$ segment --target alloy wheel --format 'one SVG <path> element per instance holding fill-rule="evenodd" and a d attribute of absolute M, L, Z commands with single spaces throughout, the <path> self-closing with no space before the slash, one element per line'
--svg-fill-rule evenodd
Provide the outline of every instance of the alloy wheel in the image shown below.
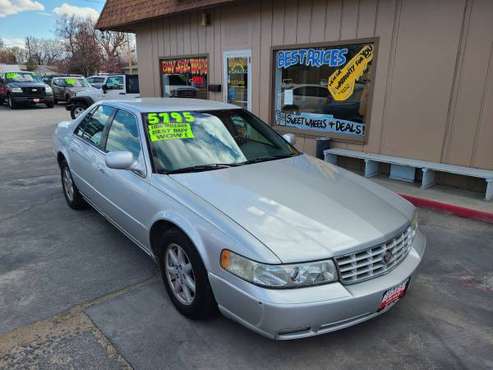
<path fill-rule="evenodd" d="M 74 186 L 72 178 L 68 166 L 65 166 L 62 173 L 63 187 L 66 195 L 68 199 L 72 202 L 74 199 Z"/>
<path fill-rule="evenodd" d="M 75 107 L 74 110 L 74 116 L 77 118 L 83 111 L 84 113 L 84 108 L 80 107 Z"/>
<path fill-rule="evenodd" d="M 195 276 L 191 262 L 187 254 L 183 248 L 177 244 L 173 243 L 168 246 L 166 251 L 165 264 L 166 277 L 167 277 L 169 285 L 176 299 L 181 303 L 185 305 L 191 305 L 195 299 L 196 289 Z"/>

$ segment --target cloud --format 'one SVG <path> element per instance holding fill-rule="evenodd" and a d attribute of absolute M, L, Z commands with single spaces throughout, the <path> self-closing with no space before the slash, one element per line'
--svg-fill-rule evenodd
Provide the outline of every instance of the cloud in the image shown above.
<path fill-rule="evenodd" d="M 95 21 L 98 19 L 99 15 L 98 11 L 92 8 L 88 7 L 80 7 L 68 4 L 69 3 L 63 3 L 62 5 L 53 9 L 53 12 L 59 16 L 65 16 L 72 17 L 72 16 L 84 18 L 89 18 Z"/>
<path fill-rule="evenodd" d="M 40 2 L 31 0 L 0 0 L 0 18 L 16 14 L 27 11 L 41 11 L 45 9 L 43 5 Z"/>
<path fill-rule="evenodd" d="M 25 46 L 25 38 L 2 38 L 2 40 L 4 43 L 6 47 L 17 47 L 24 48 Z"/>

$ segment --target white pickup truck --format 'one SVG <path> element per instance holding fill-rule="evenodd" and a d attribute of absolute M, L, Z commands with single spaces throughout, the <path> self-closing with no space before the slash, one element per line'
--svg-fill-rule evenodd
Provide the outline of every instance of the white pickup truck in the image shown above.
<path fill-rule="evenodd" d="M 84 90 L 79 91 L 72 97 L 70 99 L 66 106 L 66 108 L 70 113 L 73 120 L 90 106 L 96 102 L 102 100 L 127 98 L 131 99 L 140 97 L 138 75 L 122 75 L 112 75 L 107 77 L 105 82 L 100 89 L 89 88 Z"/>

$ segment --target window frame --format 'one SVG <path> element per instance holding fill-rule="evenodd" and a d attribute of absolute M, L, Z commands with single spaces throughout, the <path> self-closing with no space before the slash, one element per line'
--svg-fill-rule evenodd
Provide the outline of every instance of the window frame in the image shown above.
<path fill-rule="evenodd" d="M 184 55 L 172 56 L 162 56 L 158 58 L 158 68 L 160 87 L 160 97 L 164 97 L 163 80 L 163 74 L 161 68 L 161 62 L 166 61 L 182 59 L 205 58 L 207 59 L 207 82 L 206 91 L 207 95 L 206 100 L 209 100 L 210 96 L 209 86 L 211 85 L 209 78 L 210 74 L 210 60 L 209 53 L 203 53 L 201 54 Z"/>
<path fill-rule="evenodd" d="M 83 116 L 81 120 L 75 128 L 73 132 L 73 136 L 77 138 L 87 144 L 105 154 L 104 148 L 106 147 L 106 141 L 108 132 L 114 117 L 118 108 L 104 103 L 96 105 L 93 109 Z M 111 115 L 108 119 L 108 121 L 105 126 L 102 133 L 100 145 L 99 146 L 94 143 L 86 138 L 79 136 L 76 132 L 79 128 L 84 123 L 86 119 L 93 115 L 97 109 L 104 106 L 113 109 L 113 113 Z M 104 146 L 101 145 L 104 143 Z"/>
<path fill-rule="evenodd" d="M 272 128 L 278 131 L 282 134 L 288 133 L 292 133 L 312 138 L 322 136 L 327 137 L 335 141 L 340 142 L 354 144 L 367 144 L 369 139 L 371 124 L 373 101 L 373 97 L 375 85 L 376 70 L 379 54 L 379 37 L 372 37 L 368 38 L 361 38 L 344 40 L 297 44 L 279 44 L 271 46 L 271 86 L 269 118 Z M 368 111 L 368 120 L 364 122 L 365 126 L 365 134 L 362 138 L 352 137 L 345 137 L 337 133 L 311 130 L 301 129 L 290 127 L 282 126 L 275 123 L 275 112 L 276 70 L 276 53 L 281 50 L 285 50 L 307 48 L 329 48 L 351 44 L 364 44 L 366 43 L 373 43 L 374 49 L 374 59 L 369 69 L 369 74 L 373 82 L 369 90 L 367 103 Z"/>
<path fill-rule="evenodd" d="M 110 130 L 113 125 L 114 120 L 119 111 L 124 112 L 134 117 L 138 134 L 138 137 L 141 151 L 144 153 L 145 149 L 144 143 L 143 143 L 141 131 L 139 127 L 141 124 L 138 117 L 134 113 L 127 110 L 125 109 L 112 107 L 116 110 L 115 111 L 111 118 L 111 121 L 109 125 L 105 136 L 104 137 L 104 146 L 102 150 L 104 153 L 108 153 L 107 148 L 107 144 Z"/>

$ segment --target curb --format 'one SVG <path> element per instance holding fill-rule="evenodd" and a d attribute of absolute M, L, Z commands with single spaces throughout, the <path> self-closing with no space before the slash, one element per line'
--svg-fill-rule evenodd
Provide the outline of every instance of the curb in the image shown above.
<path fill-rule="evenodd" d="M 417 197 L 402 193 L 398 194 L 407 200 L 417 207 L 426 208 L 432 209 L 440 212 L 449 213 L 460 217 L 472 219 L 481 221 L 493 224 L 493 213 L 478 210 L 441 202 L 429 199 Z"/>

